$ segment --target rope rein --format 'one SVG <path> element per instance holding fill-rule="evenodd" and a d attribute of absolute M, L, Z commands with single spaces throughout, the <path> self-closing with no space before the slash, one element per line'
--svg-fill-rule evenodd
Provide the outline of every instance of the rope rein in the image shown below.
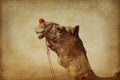
<path fill-rule="evenodd" d="M 47 48 L 47 54 L 49 65 L 50 70 L 52 78 L 52 80 L 56 80 L 56 78 L 55 73 L 53 68 L 51 59 L 50 55 L 50 51 L 48 46 L 48 42 L 46 38 L 45 39 L 45 44 Z M 44 31 L 46 26 L 47 27 L 46 23 L 45 25 L 45 20 L 41 18 L 39 20 L 39 24 L 43 24 L 44 26 Z"/>
<path fill-rule="evenodd" d="M 53 68 L 51 59 L 50 55 L 50 51 L 48 46 L 47 39 L 45 39 L 46 41 L 47 50 L 47 54 L 49 65 L 52 78 L 52 80 L 56 80 L 56 78 L 55 73 Z"/>

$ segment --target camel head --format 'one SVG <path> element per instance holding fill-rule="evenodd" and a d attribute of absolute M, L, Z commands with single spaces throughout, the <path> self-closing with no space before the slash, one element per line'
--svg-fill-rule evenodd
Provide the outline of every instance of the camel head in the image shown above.
<path fill-rule="evenodd" d="M 45 22 L 41 24 L 39 24 L 36 28 L 35 26 L 35 30 L 37 34 L 39 39 L 41 39 L 45 37 L 47 40 L 49 44 L 49 46 L 52 50 L 56 52 L 57 50 L 55 49 L 59 48 L 63 48 L 64 49 L 66 44 L 66 46 L 70 46 L 72 42 L 72 40 L 77 39 L 79 30 L 79 26 L 71 27 L 60 26 L 59 24 L 52 22 Z M 67 45 L 66 43 L 67 41 Z"/>

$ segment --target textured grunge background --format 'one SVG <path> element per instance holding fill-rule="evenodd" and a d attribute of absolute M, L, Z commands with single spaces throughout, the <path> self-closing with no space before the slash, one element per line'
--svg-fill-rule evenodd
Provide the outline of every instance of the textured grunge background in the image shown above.
<path fill-rule="evenodd" d="M 37 37 L 36 33 L 34 31 L 34 27 L 38 25 L 38 19 L 42 17 L 46 19 L 46 21 L 53 21 L 58 23 L 62 25 L 68 25 L 72 26 L 79 25 L 81 26 L 79 35 L 80 35 L 84 43 L 85 47 L 87 51 L 87 55 L 89 59 L 91 67 L 97 75 L 103 77 L 111 76 L 120 69 L 120 17 L 120 13 L 119 0 L 2 0 L 1 3 L 0 17 L 1 21 L 0 28 L 0 57 L 0 75 L 1 79 L 0 80 L 49 80 L 51 79 L 51 75 L 49 69 L 47 57 L 46 52 L 45 40 L 39 40 Z M 57 80 L 69 80 L 66 72 L 64 68 L 57 64 L 57 57 L 55 53 L 51 51 L 51 55 L 53 66 L 54 67 L 57 78 Z"/>

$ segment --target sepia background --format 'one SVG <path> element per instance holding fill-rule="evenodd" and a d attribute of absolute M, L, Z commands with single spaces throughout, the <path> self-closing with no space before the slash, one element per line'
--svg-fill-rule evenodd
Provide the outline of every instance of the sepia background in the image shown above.
<path fill-rule="evenodd" d="M 44 39 L 40 40 L 38 39 L 36 34 L 34 30 L 34 27 L 38 25 L 38 20 L 39 18 L 43 18 L 47 21 L 52 21 L 60 24 L 61 25 L 74 27 L 76 25 L 80 25 L 80 30 L 79 35 L 83 41 L 84 44 L 87 51 L 87 56 L 89 60 L 91 66 L 93 70 L 96 74 L 97 75 L 101 77 L 106 77 L 113 76 L 115 72 L 117 72 L 120 68 L 120 15 L 119 0 L 3 0 L 1 1 L 0 23 L 1 21 L 0 28 L 0 32 L 1 30 L 0 37 L 0 80 L 52 80 L 49 68 L 46 50 L 45 40 Z M 68 75 L 63 67 L 60 66 L 57 62 L 57 55 L 53 52 L 51 51 L 50 55 L 51 53 L 52 64 L 54 68 L 57 79 L 58 80 L 69 80 Z"/>

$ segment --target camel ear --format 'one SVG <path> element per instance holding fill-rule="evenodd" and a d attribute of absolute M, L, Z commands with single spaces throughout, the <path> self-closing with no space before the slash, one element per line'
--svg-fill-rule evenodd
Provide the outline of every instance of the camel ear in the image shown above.
<path fill-rule="evenodd" d="M 73 29 L 72 33 L 75 35 L 78 35 L 79 33 L 79 25 L 76 25 Z"/>

